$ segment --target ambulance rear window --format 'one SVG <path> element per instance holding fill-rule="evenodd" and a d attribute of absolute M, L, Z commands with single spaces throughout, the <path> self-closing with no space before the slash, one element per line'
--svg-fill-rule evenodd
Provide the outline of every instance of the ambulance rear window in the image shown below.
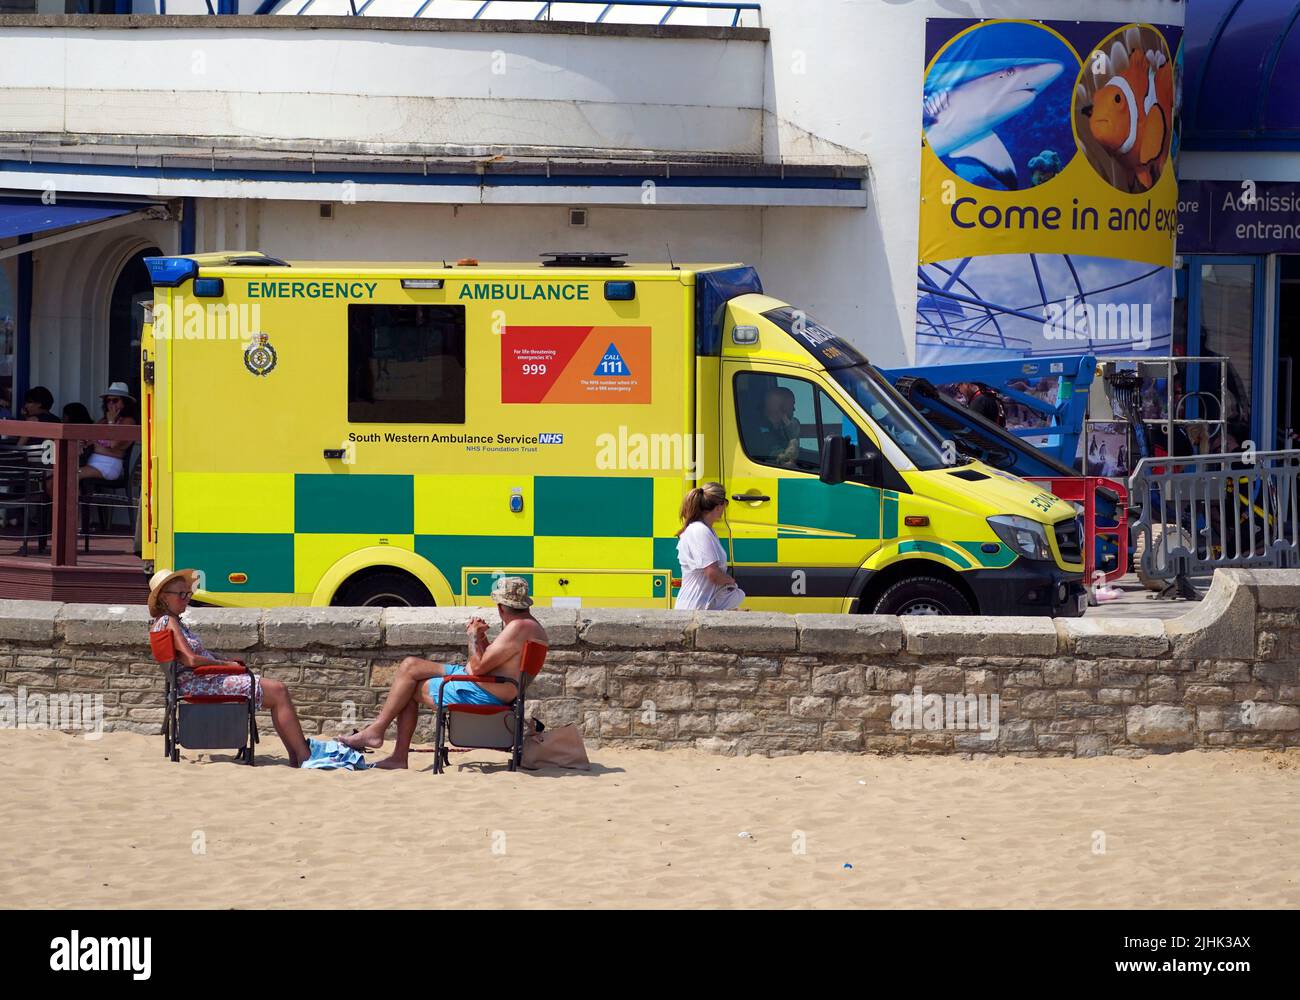
<path fill-rule="evenodd" d="M 349 304 L 348 309 L 348 421 L 356 423 L 418 423 L 461 424 L 465 422 L 465 311 L 463 306 Z"/>

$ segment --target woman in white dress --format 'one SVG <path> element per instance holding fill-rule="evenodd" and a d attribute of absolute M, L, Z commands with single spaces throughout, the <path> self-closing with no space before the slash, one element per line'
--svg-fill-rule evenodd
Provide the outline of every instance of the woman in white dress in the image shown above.
<path fill-rule="evenodd" d="M 678 558 L 683 575 L 675 605 L 676 609 L 699 610 L 731 610 L 737 608 L 746 596 L 727 572 L 726 554 L 713 528 L 714 523 L 724 514 L 728 501 L 724 488 L 720 483 L 712 482 L 689 491 L 683 502 L 680 514 L 684 526 L 678 532 Z"/>

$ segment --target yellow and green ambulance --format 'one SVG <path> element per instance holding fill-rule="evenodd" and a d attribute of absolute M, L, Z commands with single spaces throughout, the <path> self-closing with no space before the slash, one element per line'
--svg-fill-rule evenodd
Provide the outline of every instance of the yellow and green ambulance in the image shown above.
<path fill-rule="evenodd" d="M 619 254 L 551 254 L 539 263 L 291 263 L 253 251 L 149 259 L 156 299 L 142 341 L 144 556 L 149 567 L 194 567 L 202 572 L 201 601 L 225 606 L 482 604 L 498 574 L 524 575 L 541 606 L 671 607 L 680 571 L 676 557 L 679 506 L 689 487 L 720 481 L 733 501 L 717 529 L 749 608 L 789 611 L 1078 615 L 1084 606 L 1079 523 L 1074 507 L 1035 486 L 957 455 L 852 345 L 797 309 L 764 293 L 755 269 L 741 265 L 627 264 Z"/>

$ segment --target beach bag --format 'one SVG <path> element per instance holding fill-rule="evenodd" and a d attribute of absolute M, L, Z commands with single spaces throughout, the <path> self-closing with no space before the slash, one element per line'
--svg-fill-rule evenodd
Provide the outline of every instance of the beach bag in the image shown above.
<path fill-rule="evenodd" d="M 532 770 L 544 767 L 557 767 L 586 770 L 590 768 L 581 734 L 576 725 L 570 724 L 556 729 L 548 729 L 530 732 L 524 738 L 520 763 L 521 767 Z"/>

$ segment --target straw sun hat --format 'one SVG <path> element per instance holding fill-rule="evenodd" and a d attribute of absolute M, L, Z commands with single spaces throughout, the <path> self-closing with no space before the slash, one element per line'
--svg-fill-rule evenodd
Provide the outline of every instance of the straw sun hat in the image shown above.
<path fill-rule="evenodd" d="M 151 616 L 156 618 L 167 612 L 163 604 L 163 591 L 171 582 L 177 579 L 185 579 L 190 585 L 192 590 L 196 585 L 197 573 L 194 569 L 168 570 L 157 571 L 150 579 L 150 590 L 148 598 L 148 609 Z"/>

